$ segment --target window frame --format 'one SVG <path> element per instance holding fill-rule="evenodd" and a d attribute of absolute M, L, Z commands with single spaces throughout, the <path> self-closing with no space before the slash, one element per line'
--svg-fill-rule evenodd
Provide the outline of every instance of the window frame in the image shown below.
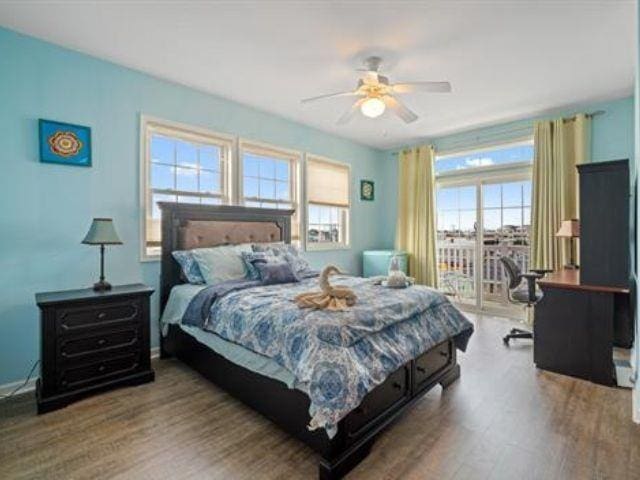
<path fill-rule="evenodd" d="M 303 192 L 304 217 L 301 223 L 303 230 L 301 233 L 301 240 L 304 250 L 309 252 L 318 251 L 345 250 L 351 249 L 351 211 L 353 202 L 352 199 L 352 178 L 351 165 L 346 162 L 339 161 L 316 154 L 304 153 L 304 164 L 303 185 L 304 183 Z M 345 217 L 342 221 L 347 225 L 344 226 L 346 238 L 344 242 L 308 242 L 309 216 L 309 203 L 307 195 L 307 184 L 309 180 L 307 174 L 307 163 L 310 159 L 337 165 L 342 167 L 346 167 L 348 174 L 348 207 L 337 207 L 346 210 Z"/>
<path fill-rule="evenodd" d="M 227 134 L 218 133 L 205 128 L 181 123 L 146 115 L 140 115 L 140 206 L 141 210 L 140 221 L 140 260 L 144 262 L 159 261 L 162 255 L 149 253 L 147 246 L 147 219 L 153 207 L 152 197 L 154 193 L 210 198 L 220 198 L 222 204 L 231 204 L 234 189 L 232 180 L 235 151 L 235 137 Z M 151 184 L 151 139 L 154 134 L 158 134 L 190 142 L 203 143 L 214 145 L 220 148 L 222 157 L 221 168 L 221 195 L 168 189 L 154 189 Z"/>

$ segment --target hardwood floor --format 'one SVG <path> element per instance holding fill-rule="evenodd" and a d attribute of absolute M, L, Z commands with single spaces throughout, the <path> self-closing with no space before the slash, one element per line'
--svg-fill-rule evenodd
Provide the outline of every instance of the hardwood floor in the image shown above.
<path fill-rule="evenodd" d="M 500 340 L 510 325 L 501 319 L 471 316 L 477 327 L 467 353 L 459 355 L 463 376 L 444 393 L 437 387 L 379 438 L 369 457 L 346 478 L 351 479 L 419 480 L 434 479 L 640 479 L 640 426 L 631 422 L 631 393 L 534 369 L 530 341 L 517 342 L 507 350 Z M 176 361 L 155 361 L 156 383 L 122 389 L 88 399 L 43 416 L 36 416 L 33 393 L 0 403 L 0 479 L 184 479 L 316 479 L 318 463 L 313 452 Z"/>

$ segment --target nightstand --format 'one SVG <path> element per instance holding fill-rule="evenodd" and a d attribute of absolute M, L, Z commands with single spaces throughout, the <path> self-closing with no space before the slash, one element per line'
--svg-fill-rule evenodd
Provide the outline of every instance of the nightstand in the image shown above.
<path fill-rule="evenodd" d="M 43 413 L 63 407 L 76 400 L 98 392 L 125 385 L 134 385 L 155 380 L 150 364 L 149 319 L 150 297 L 154 290 L 143 284 L 114 286 L 110 291 L 97 292 L 90 288 L 86 289 L 36 294 L 36 301 L 41 311 L 41 375 L 37 383 L 36 392 L 38 413 Z"/>

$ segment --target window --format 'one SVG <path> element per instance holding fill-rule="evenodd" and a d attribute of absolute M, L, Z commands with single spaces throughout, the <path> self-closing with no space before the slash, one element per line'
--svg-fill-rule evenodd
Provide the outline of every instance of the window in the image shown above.
<path fill-rule="evenodd" d="M 143 259 L 157 257 L 160 253 L 161 240 L 160 231 L 160 210 L 156 204 L 161 201 L 209 204 L 229 203 L 228 174 L 232 140 L 204 130 L 161 121 L 142 119 L 142 128 L 144 156 L 142 179 L 144 183 L 143 187 L 145 219 L 143 226 Z"/>
<path fill-rule="evenodd" d="M 483 214 L 485 242 L 489 242 L 486 238 L 491 237 L 491 241 L 498 243 L 504 236 L 508 237 L 517 244 L 528 245 L 528 237 L 531 213 L 531 180 L 525 181 L 483 185 Z"/>
<path fill-rule="evenodd" d="M 475 184 L 471 186 L 445 188 L 438 188 L 436 200 L 437 210 L 437 227 L 439 240 L 450 239 L 465 239 L 475 241 L 475 234 L 477 226 L 476 221 L 476 191 Z"/>
<path fill-rule="evenodd" d="M 293 242 L 306 243 L 307 249 L 344 248 L 349 245 L 350 187 L 350 167 L 345 164 L 309 155 L 306 162 L 306 183 L 302 181 L 302 153 L 295 151 L 216 133 L 205 129 L 149 117 L 142 116 L 140 131 L 140 179 L 142 216 L 141 221 L 141 260 L 157 260 L 161 253 L 161 213 L 157 202 L 177 202 L 203 204 L 231 204 L 262 208 L 291 209 L 295 211 L 291 221 L 291 237 Z M 303 189 L 306 197 L 306 209 L 302 197 Z"/>
<path fill-rule="evenodd" d="M 254 143 L 242 142 L 240 148 L 240 154 L 242 165 L 242 200 L 244 205 L 254 207 L 284 209 L 292 209 L 296 211 L 292 219 L 292 241 L 298 241 L 299 237 L 298 172 L 300 153 Z"/>
<path fill-rule="evenodd" d="M 526 141 L 471 151 L 436 156 L 435 171 L 436 175 L 443 173 L 466 171 L 482 168 L 523 164 L 531 164 L 533 160 L 534 149 L 532 140 Z"/>
<path fill-rule="evenodd" d="M 307 222 L 307 249 L 345 247 L 349 245 L 350 180 L 350 170 L 347 165 L 315 157 L 308 156 L 306 164 Z"/>
<path fill-rule="evenodd" d="M 499 258 L 504 255 L 511 256 L 523 270 L 528 270 L 531 205 L 531 175 L 533 155 L 533 142 L 529 140 L 460 153 L 437 156 L 435 161 L 437 191 L 436 198 L 438 238 L 437 243 L 438 271 L 440 289 L 460 303 L 471 305 L 477 308 L 502 309 L 510 308 Z"/>

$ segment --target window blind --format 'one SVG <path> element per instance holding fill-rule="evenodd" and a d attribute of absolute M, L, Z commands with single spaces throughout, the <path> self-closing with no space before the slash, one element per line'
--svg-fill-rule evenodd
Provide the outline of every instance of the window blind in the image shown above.
<path fill-rule="evenodd" d="M 349 207 L 349 170 L 348 166 L 334 163 L 313 158 L 307 158 L 307 199 L 309 203 L 328 206 L 341 207 Z"/>

